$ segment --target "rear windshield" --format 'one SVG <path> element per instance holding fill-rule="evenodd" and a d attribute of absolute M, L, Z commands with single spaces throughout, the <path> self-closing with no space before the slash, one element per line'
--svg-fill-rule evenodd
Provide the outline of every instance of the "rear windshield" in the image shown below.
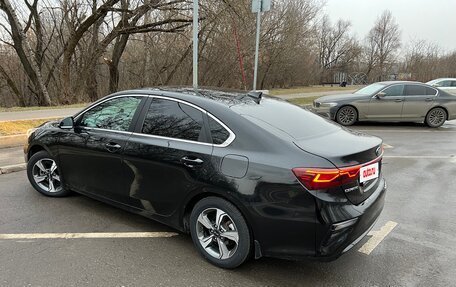
<path fill-rule="evenodd" d="M 269 131 L 276 135 L 280 136 L 286 134 L 297 140 L 309 137 L 313 137 L 337 131 L 340 127 L 329 121 L 318 116 L 307 110 L 284 101 L 271 98 L 262 98 L 260 105 L 253 102 L 235 105 L 231 107 L 234 111 L 250 121 L 264 129 Z"/>

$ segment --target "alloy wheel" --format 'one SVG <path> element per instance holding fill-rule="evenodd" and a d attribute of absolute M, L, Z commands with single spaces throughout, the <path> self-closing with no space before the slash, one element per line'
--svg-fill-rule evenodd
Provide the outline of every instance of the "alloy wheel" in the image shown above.
<path fill-rule="evenodd" d="M 32 172 L 33 178 L 35 182 L 43 191 L 51 193 L 56 193 L 62 191 L 62 186 L 58 169 L 55 161 L 49 158 L 44 158 L 37 161 L 32 168 Z"/>
<path fill-rule="evenodd" d="M 340 124 L 345 125 L 351 125 L 355 123 L 357 116 L 357 114 L 354 108 L 350 107 L 346 106 L 348 107 L 342 107 L 337 114 L 337 120 Z"/>
<path fill-rule="evenodd" d="M 431 110 L 428 116 L 428 124 L 429 122 L 430 126 L 434 126 L 436 127 L 441 125 L 445 122 L 446 118 L 445 110 L 438 108 Z"/>
<path fill-rule="evenodd" d="M 201 212 L 196 221 L 196 231 L 199 242 L 205 251 L 211 256 L 218 259 L 227 259 L 232 257 L 236 252 L 239 242 L 239 234 L 236 225 L 230 216 L 222 210 L 218 208 L 208 208 Z"/>

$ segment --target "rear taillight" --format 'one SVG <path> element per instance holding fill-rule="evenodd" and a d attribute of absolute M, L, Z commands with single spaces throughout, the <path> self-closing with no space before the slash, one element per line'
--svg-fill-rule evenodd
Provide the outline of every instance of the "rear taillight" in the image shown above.
<path fill-rule="evenodd" d="M 327 169 L 313 168 L 294 168 L 293 172 L 298 179 L 307 189 L 312 190 L 326 189 L 335 187 L 354 181 L 358 178 L 359 172 L 361 165 L 357 166 L 342 168 Z"/>

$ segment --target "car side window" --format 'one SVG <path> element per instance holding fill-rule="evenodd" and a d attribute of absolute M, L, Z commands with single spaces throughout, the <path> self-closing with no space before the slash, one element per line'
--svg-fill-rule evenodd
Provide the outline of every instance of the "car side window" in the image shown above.
<path fill-rule="evenodd" d="M 426 87 L 426 95 L 435 96 L 437 94 L 437 90 L 429 87 Z"/>
<path fill-rule="evenodd" d="M 386 88 L 386 89 L 382 91 L 385 95 L 386 96 L 392 97 L 393 96 L 402 96 L 403 94 L 404 86 L 402 85 L 394 85 L 394 86 Z"/>
<path fill-rule="evenodd" d="M 437 83 L 437 86 L 440 87 L 449 87 L 451 86 L 451 82 L 446 80 L 445 81 L 441 81 Z"/>
<path fill-rule="evenodd" d="M 456 81 L 451 81 L 451 87 L 456 87 Z"/>
<path fill-rule="evenodd" d="M 82 127 L 96 128 L 120 131 L 128 131 L 135 113 L 141 101 L 140 97 L 127 96 L 125 97 L 121 97 L 106 101 L 94 107 L 83 114 L 78 125 Z"/>
<path fill-rule="evenodd" d="M 175 101 L 157 98 L 154 98 L 147 112 L 142 129 L 142 133 L 152 135 L 186 140 L 198 142 L 207 142 L 206 136 L 204 131 L 203 114 L 200 110 L 185 104 Z"/>
<path fill-rule="evenodd" d="M 406 85 L 405 94 L 407 96 L 416 96 L 427 95 L 427 87 L 420 85 Z"/>
<path fill-rule="evenodd" d="M 218 145 L 222 144 L 228 139 L 230 135 L 229 131 L 225 129 L 222 125 L 211 117 L 209 116 L 208 118 L 209 126 L 212 138 L 213 143 Z"/>

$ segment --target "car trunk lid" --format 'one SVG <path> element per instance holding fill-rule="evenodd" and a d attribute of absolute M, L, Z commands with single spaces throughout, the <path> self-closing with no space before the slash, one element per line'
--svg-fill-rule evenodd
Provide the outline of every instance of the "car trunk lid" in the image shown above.
<path fill-rule="evenodd" d="M 299 148 L 305 151 L 325 158 L 331 162 L 342 171 L 353 168 L 358 169 L 359 167 L 359 172 L 354 180 L 343 184 L 340 187 L 343 191 L 348 199 L 354 204 L 360 204 L 372 194 L 380 183 L 381 159 L 383 151 L 382 146 L 382 139 L 347 129 L 340 129 L 340 130 L 315 137 L 296 139 L 294 142 Z"/>

